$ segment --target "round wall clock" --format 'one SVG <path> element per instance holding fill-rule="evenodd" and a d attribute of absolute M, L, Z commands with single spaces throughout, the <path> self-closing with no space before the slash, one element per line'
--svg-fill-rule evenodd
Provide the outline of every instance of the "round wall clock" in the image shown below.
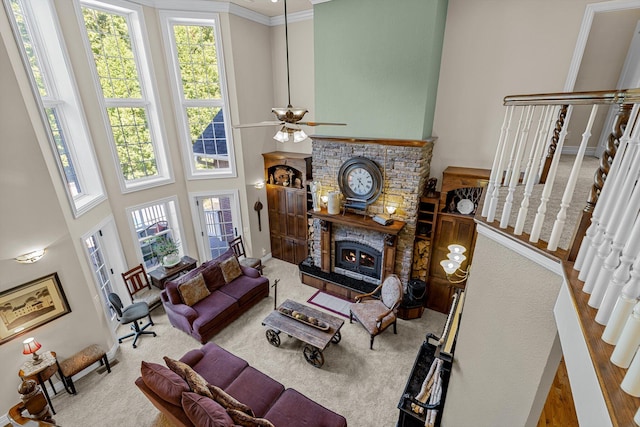
<path fill-rule="evenodd" d="M 376 163 L 370 159 L 363 157 L 354 157 L 344 162 L 340 168 L 338 175 L 338 183 L 342 193 L 349 198 L 364 200 L 369 204 L 374 202 L 380 195 L 382 191 L 383 182 L 382 172 Z"/>

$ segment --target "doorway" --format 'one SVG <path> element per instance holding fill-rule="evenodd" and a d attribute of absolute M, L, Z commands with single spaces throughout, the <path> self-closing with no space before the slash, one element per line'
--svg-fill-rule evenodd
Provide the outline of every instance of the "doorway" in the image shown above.
<path fill-rule="evenodd" d="M 242 230 L 242 226 L 239 213 L 238 193 L 234 190 L 209 193 L 203 193 L 191 195 L 193 196 L 197 214 L 197 221 L 194 221 L 195 226 L 200 228 L 196 231 L 200 236 L 198 247 L 201 259 L 206 260 L 214 259 L 226 251 L 229 247 L 228 242 L 238 235 L 238 230 Z"/>

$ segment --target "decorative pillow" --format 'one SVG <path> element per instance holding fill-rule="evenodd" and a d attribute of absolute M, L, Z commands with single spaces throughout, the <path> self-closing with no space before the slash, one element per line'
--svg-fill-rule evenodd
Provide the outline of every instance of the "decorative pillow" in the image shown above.
<path fill-rule="evenodd" d="M 245 404 L 239 401 L 230 395 L 220 388 L 212 384 L 208 384 L 207 386 L 210 393 L 213 397 L 212 398 L 226 409 L 234 409 L 242 412 L 251 416 L 255 416 L 251 408 Z"/>
<path fill-rule="evenodd" d="M 179 285 L 178 286 L 178 290 L 184 303 L 191 306 L 210 295 L 210 293 L 204 281 L 202 274 L 198 274 L 191 279 Z"/>
<path fill-rule="evenodd" d="M 183 379 L 185 380 L 190 390 L 196 393 L 212 399 L 215 397 L 213 395 L 209 390 L 207 386 L 208 384 L 206 380 L 190 366 L 183 362 L 164 356 L 165 363 L 167 364 L 168 368 L 174 372 Z"/>
<path fill-rule="evenodd" d="M 262 418 L 256 418 L 236 409 L 227 409 L 227 412 L 230 416 L 235 424 L 246 427 L 276 427 L 269 420 Z"/>
<path fill-rule="evenodd" d="M 186 392 L 182 394 L 182 408 L 189 419 L 195 426 L 202 427 L 232 427 L 234 423 L 231 417 L 221 405 L 210 399 L 195 393 Z"/>
<path fill-rule="evenodd" d="M 225 283 L 229 283 L 235 279 L 243 274 L 238 261 L 236 257 L 231 257 L 219 263 L 221 268 Z"/>
<path fill-rule="evenodd" d="M 177 406 L 181 406 L 182 393 L 189 391 L 189 386 L 179 375 L 168 368 L 159 364 L 141 361 L 141 376 L 146 386 L 156 393 L 161 398 Z"/>

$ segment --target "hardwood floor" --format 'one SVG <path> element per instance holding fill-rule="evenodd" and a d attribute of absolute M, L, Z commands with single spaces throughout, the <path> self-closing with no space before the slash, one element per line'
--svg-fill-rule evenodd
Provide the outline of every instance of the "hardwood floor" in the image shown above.
<path fill-rule="evenodd" d="M 559 366 L 544 407 L 537 425 L 539 427 L 558 427 L 556 426 L 568 427 L 579 426 L 578 422 L 564 359 L 562 359 Z"/>

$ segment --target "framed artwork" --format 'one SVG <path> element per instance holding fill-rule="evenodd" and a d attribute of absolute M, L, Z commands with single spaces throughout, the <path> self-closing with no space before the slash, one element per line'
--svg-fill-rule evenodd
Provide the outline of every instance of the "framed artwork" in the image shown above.
<path fill-rule="evenodd" d="M 0 292 L 0 345 L 14 338 L 71 312 L 69 305 L 56 272 L 5 291 Z"/>

